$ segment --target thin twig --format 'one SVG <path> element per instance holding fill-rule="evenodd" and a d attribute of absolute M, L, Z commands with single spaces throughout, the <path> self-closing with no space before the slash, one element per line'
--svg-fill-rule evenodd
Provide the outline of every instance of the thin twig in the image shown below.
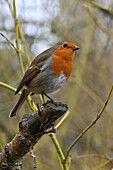
<path fill-rule="evenodd" d="M 2 33 L 0 33 L 0 35 L 4 37 L 11 45 L 15 50 L 16 52 L 17 50 L 13 43 Z"/>
<path fill-rule="evenodd" d="M 30 107 L 34 114 L 36 112 L 37 108 L 37 107 L 33 101 L 32 103 L 32 100 L 30 96 L 28 96 L 27 100 L 30 106 Z M 5 83 L 1 82 L 0 81 L 0 86 L 4 87 L 14 92 L 16 92 L 16 88 L 13 87 Z M 17 93 L 20 95 L 21 93 L 22 92 Z"/>
<path fill-rule="evenodd" d="M 22 30 L 19 22 L 18 23 L 18 27 L 20 36 L 23 42 L 24 47 L 24 51 L 28 62 L 28 65 L 30 65 L 31 61 L 27 47 L 27 45 L 25 37 Z"/>
<path fill-rule="evenodd" d="M 77 156 L 78 159 L 88 157 L 96 157 L 103 158 L 108 160 L 112 163 L 113 163 L 113 159 L 106 155 L 97 155 L 93 154 L 89 154 L 87 155 L 83 155 Z"/>
<path fill-rule="evenodd" d="M 68 149 L 65 157 L 65 161 L 66 163 L 69 154 L 74 145 L 78 142 L 78 139 L 79 141 L 81 137 L 94 125 L 100 117 L 104 111 L 107 105 L 112 93 L 113 89 L 113 84 L 112 86 L 109 93 L 105 103 L 104 104 L 104 105 L 100 112 L 97 116 L 92 123 L 89 123 L 91 124 L 87 126 L 83 131 L 75 140 Z"/>
<path fill-rule="evenodd" d="M 59 127 L 64 121 L 68 116 L 69 114 L 69 109 L 62 118 L 57 124 L 55 127 L 55 129 L 59 128 Z"/>
<path fill-rule="evenodd" d="M 64 162 L 65 158 L 63 152 L 57 139 L 55 135 L 56 134 L 50 133 L 49 135 L 55 146 L 58 156 L 60 162 L 61 168 L 63 170 L 67 170 L 69 169 L 65 166 Z M 40 98 L 43 105 L 44 102 L 42 96 L 40 94 Z M 58 126 L 57 127 L 58 129 Z M 56 130 L 56 127 L 55 128 Z"/>
<path fill-rule="evenodd" d="M 16 92 L 16 88 L 13 87 L 5 83 L 1 82 L 0 81 L 0 86 L 4 87 L 14 92 Z M 20 95 L 20 92 L 19 93 Z"/>
<path fill-rule="evenodd" d="M 33 152 L 33 149 L 31 149 L 30 152 L 31 157 L 33 158 L 34 164 L 34 169 L 37 170 L 36 159 L 36 157 Z"/>
<path fill-rule="evenodd" d="M 94 170 L 100 170 L 101 169 L 109 163 L 111 162 L 113 165 L 113 159 L 111 157 L 104 155 L 98 155 L 90 154 L 88 155 L 83 155 L 77 156 L 78 159 L 88 157 L 95 157 L 102 158 L 107 160 L 107 162 L 105 162 L 102 164 L 101 165 L 99 164 L 100 165 L 94 168 L 91 169 Z"/>
<path fill-rule="evenodd" d="M 62 170 L 68 170 L 69 169 L 67 165 L 67 164 L 64 163 L 65 158 L 64 155 L 64 154 L 58 141 L 55 135 L 56 134 L 50 133 L 49 135 L 55 146 L 57 152 L 61 167 Z M 60 125 L 59 123 L 55 128 L 55 130 L 57 126 L 57 129 L 59 127 L 62 122 L 60 122 Z M 42 96 L 41 97 L 41 102 L 43 103 L 44 102 Z M 66 115 L 68 115 L 67 113 Z"/>
<path fill-rule="evenodd" d="M 8 1 L 10 0 L 6 0 L 9 6 L 9 8 L 13 17 L 14 17 L 14 12 L 10 2 Z"/>
<path fill-rule="evenodd" d="M 27 98 L 27 100 L 29 104 L 30 108 L 33 112 L 34 114 L 36 112 L 37 108 L 36 104 L 35 104 L 30 96 L 30 94 Z"/>
<path fill-rule="evenodd" d="M 15 26 L 16 40 L 16 49 L 19 61 L 21 69 L 22 75 L 24 75 L 24 67 L 22 61 L 22 59 L 19 47 L 19 38 L 18 27 L 18 23 L 17 19 L 16 12 L 15 0 L 13 0 L 14 16 L 15 22 Z"/>
<path fill-rule="evenodd" d="M 113 10 L 108 8 L 106 8 L 103 6 L 93 1 L 87 0 L 78 0 L 84 2 L 85 2 L 96 8 L 109 15 L 113 16 Z"/>
<path fill-rule="evenodd" d="M 53 133 L 49 134 L 49 135 L 51 138 L 55 146 L 58 156 L 59 159 L 61 164 L 61 168 L 64 170 L 68 170 L 67 164 L 64 164 L 64 162 L 65 158 L 60 146 L 56 137 L 55 134 L 51 134 Z"/>
<path fill-rule="evenodd" d="M 56 147 L 57 151 L 60 156 L 60 157 L 63 162 L 64 158 L 65 158 L 63 153 L 57 140 L 55 134 L 53 137 L 53 134 L 50 134 L 50 136 L 52 140 Z"/>
<path fill-rule="evenodd" d="M 87 96 L 88 95 L 101 107 L 103 107 L 104 103 L 104 101 L 95 93 L 84 83 L 80 80 L 76 79 L 77 80 L 70 79 L 70 82 L 77 84 L 86 94 L 87 92 Z M 107 104 L 107 108 L 106 106 L 105 110 L 113 119 L 113 111 Z"/>
<path fill-rule="evenodd" d="M 36 112 L 37 108 L 37 106 L 35 104 L 32 100 L 30 96 L 28 96 L 27 100 L 31 109 L 33 112 L 34 114 Z M 13 87 L 5 83 L 1 82 L 0 81 L 0 86 L 4 87 L 14 92 L 16 92 L 16 88 Z M 22 92 L 17 93 L 20 95 L 21 93 Z"/>
<path fill-rule="evenodd" d="M 15 0 L 13 0 L 13 5 L 14 11 L 13 11 L 11 6 L 8 0 L 7 1 L 9 5 L 9 7 L 13 16 L 15 20 L 15 24 L 16 40 L 17 54 L 18 54 L 20 65 L 22 73 L 23 75 L 24 73 L 24 69 L 21 56 L 19 48 L 19 40 L 18 31 L 19 31 L 21 38 L 24 44 L 24 49 L 26 53 L 27 54 L 28 50 L 27 52 L 27 48 L 24 35 L 23 35 L 19 22 L 17 21 L 16 14 Z M 49 136 L 53 139 L 52 140 L 55 145 L 55 146 L 58 150 L 57 151 L 59 159 L 63 161 L 61 162 L 63 163 L 65 157 L 64 156 L 60 146 L 54 134 L 52 134 Z M 58 124 L 57 127 L 63 122 L 66 117 L 67 116 L 65 116 L 61 123 Z M 27 56 L 28 63 L 30 63 L 30 59 L 29 59 L 28 55 L 25 56 Z M 63 166 L 62 164 L 63 167 L 64 170 L 67 170 L 66 165 Z M 42 97 L 40 95 L 41 102 L 43 103 Z M 32 104 L 33 103 L 29 101 L 29 97 L 28 100 L 30 103 L 31 106 Z M 68 115 L 67 113 L 66 115 Z M 34 109 L 34 106 L 33 107 Z"/>
<path fill-rule="evenodd" d="M 94 170 L 102 170 L 106 168 L 104 168 L 108 163 L 109 165 L 109 161 L 107 159 L 104 163 L 100 164 L 97 166 L 91 169 Z"/>
<path fill-rule="evenodd" d="M 18 30 L 20 33 L 20 35 L 24 44 L 24 48 L 28 62 L 29 65 L 30 63 L 30 57 L 28 56 L 28 52 L 26 43 L 25 38 L 21 29 L 19 22 L 17 21 L 16 12 L 15 0 L 13 2 L 13 4 L 14 12 L 11 5 L 9 1 L 7 0 L 6 0 L 8 4 L 13 17 L 15 21 L 15 25 L 16 39 L 16 48 L 14 45 L 8 38 L 1 33 L 2 36 L 12 45 L 16 52 L 18 56 L 19 61 L 22 74 L 23 76 L 24 74 L 24 67 L 22 61 L 22 59 L 19 46 L 19 37 L 18 33 L 19 35 Z M 35 112 L 37 109 L 36 105 L 32 102 L 32 100 L 30 96 L 29 95 L 27 99 L 32 111 Z M 6 85 L 4 86 L 4 83 L 1 82 L 2 87 L 3 86 L 10 89 L 11 91 L 12 89 L 12 87 L 8 85 L 5 84 Z M 16 89 L 13 89 L 13 91 L 16 91 Z"/>
<path fill-rule="evenodd" d="M 110 32 L 103 26 L 102 25 L 98 20 L 99 19 L 95 16 L 90 8 L 82 3 L 80 4 L 87 10 L 89 14 L 92 18 L 99 28 L 100 30 L 101 28 L 101 31 L 105 33 L 109 38 L 109 39 L 113 39 L 113 37 L 112 32 Z"/>
<path fill-rule="evenodd" d="M 17 20 L 18 24 L 18 27 L 19 33 L 24 45 L 24 52 L 25 52 L 28 63 L 29 66 L 31 62 L 31 60 L 28 52 L 26 40 L 22 30 L 19 22 Z M 11 3 L 10 4 L 9 0 L 6 0 L 9 6 L 9 8 L 14 19 L 15 19 L 14 16 L 14 12 L 12 8 Z"/>

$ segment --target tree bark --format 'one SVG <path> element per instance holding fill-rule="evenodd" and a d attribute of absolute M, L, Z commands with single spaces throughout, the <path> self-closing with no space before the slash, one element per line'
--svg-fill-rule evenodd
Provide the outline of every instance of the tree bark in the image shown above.
<path fill-rule="evenodd" d="M 22 166 L 22 162 L 21 162 L 24 155 L 29 152 L 43 135 L 51 132 L 55 133 L 55 127 L 54 129 L 55 121 L 63 115 L 68 109 L 67 105 L 60 103 L 54 103 L 50 101 L 48 101 L 42 105 L 35 114 L 28 115 L 28 114 L 23 117 L 19 124 L 19 130 L 11 142 L 6 145 L 4 149 L 0 154 L 0 169 L 11 170 L 19 169 L 16 167 L 20 167 Z"/>

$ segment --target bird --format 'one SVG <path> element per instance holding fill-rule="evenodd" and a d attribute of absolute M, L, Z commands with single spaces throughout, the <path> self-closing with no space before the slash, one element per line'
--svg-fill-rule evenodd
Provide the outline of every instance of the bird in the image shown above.
<path fill-rule="evenodd" d="M 56 91 L 62 87 L 68 79 L 69 78 L 72 71 L 73 65 L 73 61 L 75 54 L 76 50 L 80 49 L 78 48 L 80 47 L 76 45 L 72 42 L 68 40 L 62 40 L 64 41 L 60 41 L 56 44 L 50 48 L 39 54 L 31 63 L 31 64 L 26 71 L 21 81 L 20 82 L 18 87 L 15 93 L 16 94 L 21 90 L 22 90 L 21 94 L 17 102 L 12 109 L 9 115 L 9 117 L 16 117 L 21 107 L 29 94 L 40 94 L 47 97 L 51 100 L 52 100 L 48 93 L 52 93 L 52 92 Z"/>

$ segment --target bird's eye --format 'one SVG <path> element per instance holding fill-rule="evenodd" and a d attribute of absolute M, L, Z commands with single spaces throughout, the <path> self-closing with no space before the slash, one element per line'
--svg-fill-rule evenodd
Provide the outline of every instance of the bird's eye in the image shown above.
<path fill-rule="evenodd" d="M 64 44 L 63 46 L 64 48 L 67 47 L 67 44 Z"/>

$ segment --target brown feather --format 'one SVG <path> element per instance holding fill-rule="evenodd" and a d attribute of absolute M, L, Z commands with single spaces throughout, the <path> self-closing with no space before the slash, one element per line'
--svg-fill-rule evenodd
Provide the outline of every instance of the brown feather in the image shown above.
<path fill-rule="evenodd" d="M 29 94 L 29 91 L 26 89 L 24 89 L 21 94 L 19 98 L 17 103 L 15 105 L 11 111 L 9 115 L 9 117 L 16 117 L 16 116 L 24 102 Z"/>
<path fill-rule="evenodd" d="M 38 94 L 47 93 L 52 93 L 52 92 L 57 90 L 63 86 L 66 81 L 66 79 L 68 79 L 71 73 L 73 64 L 73 59 L 75 52 L 76 49 L 78 49 L 74 44 L 69 41 L 60 41 L 52 47 L 46 50 L 40 54 L 34 59 L 29 67 L 25 73 L 25 74 L 18 87 L 16 92 L 14 93 L 17 94 L 23 87 L 23 90 L 21 96 L 20 96 L 18 101 L 15 105 L 11 111 L 10 116 L 11 117 L 16 116 L 21 107 L 29 94 L 31 92 Z M 66 42 L 66 46 L 64 46 L 65 44 Z"/>
<path fill-rule="evenodd" d="M 25 74 L 18 87 L 15 93 L 16 94 L 20 91 L 22 87 L 30 82 L 40 71 L 39 67 L 36 66 L 32 67 L 32 68 L 27 70 Z"/>
<path fill-rule="evenodd" d="M 37 75 L 40 71 L 40 67 L 43 66 L 43 62 L 47 60 L 54 52 L 57 48 L 58 47 L 60 47 L 64 41 L 60 41 L 52 47 L 46 50 L 40 54 L 34 59 L 29 67 L 25 73 L 23 78 L 19 84 L 19 85 L 15 93 L 16 94 L 20 91 L 23 86 L 28 84 L 36 75 L 37 77 Z M 29 68 L 32 67 L 31 69 Z"/>

